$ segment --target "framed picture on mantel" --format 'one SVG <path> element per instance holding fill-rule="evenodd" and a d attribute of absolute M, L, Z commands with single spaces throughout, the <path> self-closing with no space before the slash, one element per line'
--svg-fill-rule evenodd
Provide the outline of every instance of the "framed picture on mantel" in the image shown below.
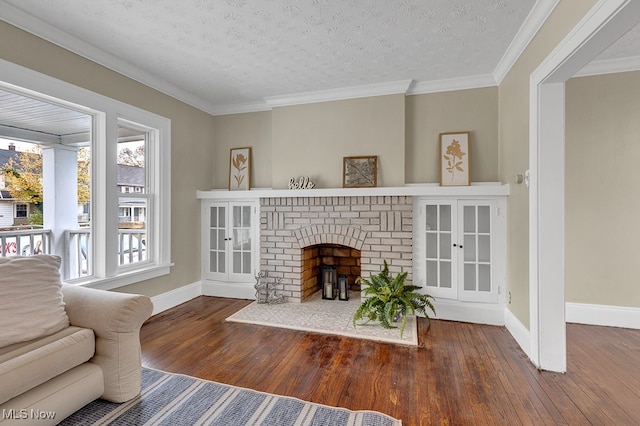
<path fill-rule="evenodd" d="M 230 153 L 229 182 L 229 190 L 250 190 L 250 177 L 251 155 L 251 147 L 245 147 L 243 148 L 231 148 Z"/>
<path fill-rule="evenodd" d="M 343 157 L 343 188 L 349 188 L 372 187 L 377 187 L 377 156 L 355 156 L 351 157 Z"/>
<path fill-rule="evenodd" d="M 452 133 L 440 133 L 440 186 L 466 186 L 470 185 L 470 171 L 469 148 L 469 132 L 456 132 Z"/>

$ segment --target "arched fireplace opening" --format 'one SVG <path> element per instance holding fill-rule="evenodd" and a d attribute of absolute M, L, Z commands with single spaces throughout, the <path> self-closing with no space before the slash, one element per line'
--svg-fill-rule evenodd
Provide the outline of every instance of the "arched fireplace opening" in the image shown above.
<path fill-rule="evenodd" d="M 323 276 L 322 272 L 324 267 L 335 267 L 335 277 L 346 276 L 349 287 L 351 291 L 360 291 L 360 285 L 355 281 L 361 274 L 361 251 L 347 246 L 336 244 L 320 244 L 302 248 L 302 258 L 303 262 L 302 273 L 302 300 L 321 290 L 323 283 Z"/>

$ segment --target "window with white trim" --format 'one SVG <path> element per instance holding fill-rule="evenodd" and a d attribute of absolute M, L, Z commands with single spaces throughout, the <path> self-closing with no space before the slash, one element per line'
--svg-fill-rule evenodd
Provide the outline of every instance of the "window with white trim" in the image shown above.
<path fill-rule="evenodd" d="M 62 274 L 66 281 L 105 289 L 115 288 L 169 273 L 170 263 L 170 152 L 171 124 L 169 119 L 81 88 L 5 61 L 0 60 L 0 89 L 49 106 L 56 109 L 80 112 L 90 118 L 85 138 L 60 138 L 56 141 L 29 139 L 28 132 L 23 135 L 11 135 L 10 139 L 40 144 L 43 148 L 44 192 L 45 221 L 66 211 L 66 221 L 51 221 L 54 227 L 65 222 L 65 229 L 50 229 L 54 242 L 48 252 L 62 256 L 64 264 Z M 65 176 L 59 161 L 75 173 L 76 168 L 70 166 L 70 161 L 77 159 L 77 152 L 82 146 L 90 149 L 90 201 L 71 206 L 73 197 L 58 197 L 59 193 L 75 194 L 76 188 L 65 187 Z M 141 181 L 123 183 L 130 191 L 124 194 L 118 190 L 118 146 L 131 141 L 143 146 L 144 158 L 135 178 L 142 176 Z M 123 224 L 120 217 L 125 211 L 130 222 Z M 75 220 L 69 221 L 69 208 Z M 52 179 L 56 184 L 46 186 Z M 131 189 L 140 186 L 140 192 Z M 34 130 L 31 135 L 42 134 Z M 65 204 L 60 202 L 60 198 L 67 200 Z"/>
<path fill-rule="evenodd" d="M 146 164 L 146 154 L 149 150 L 149 145 L 156 143 L 156 133 L 154 129 L 123 119 L 118 119 L 118 126 L 118 181 L 126 184 L 124 193 L 119 194 L 118 204 L 119 208 L 118 252 L 118 265 L 121 266 L 148 262 L 151 254 L 147 246 L 152 247 L 154 235 L 146 232 L 150 225 L 146 213 L 152 201 L 150 191 L 134 193 L 134 188 L 147 187 Z"/>

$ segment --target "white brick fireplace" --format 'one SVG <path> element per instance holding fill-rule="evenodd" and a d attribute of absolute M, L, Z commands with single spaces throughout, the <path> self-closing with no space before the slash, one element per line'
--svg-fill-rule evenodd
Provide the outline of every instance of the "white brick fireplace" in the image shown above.
<path fill-rule="evenodd" d="M 262 198 L 260 204 L 260 269 L 269 276 L 282 278 L 282 292 L 289 301 L 300 302 L 320 288 L 313 276 L 317 275 L 304 267 L 304 249 L 323 245 L 340 246 L 361 252 L 359 262 L 361 276 L 367 278 L 373 273 L 379 272 L 385 259 L 393 273 L 407 272 L 409 281 L 412 273 L 413 207 L 413 196 L 338 196 L 334 197 L 284 197 Z"/>

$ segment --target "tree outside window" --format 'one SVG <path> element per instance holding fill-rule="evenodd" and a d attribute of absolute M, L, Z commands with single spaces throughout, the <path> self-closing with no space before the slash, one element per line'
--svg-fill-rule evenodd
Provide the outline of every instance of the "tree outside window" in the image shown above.
<path fill-rule="evenodd" d="M 4 178 L 6 188 L 14 199 L 24 203 L 24 210 L 17 211 L 20 204 L 16 206 L 16 217 L 27 217 L 27 204 L 31 204 L 33 208 L 32 214 L 29 219 L 31 224 L 42 224 L 42 206 L 43 196 L 42 173 L 42 148 L 35 144 L 31 150 L 19 152 L 15 157 L 10 159 L 0 171 Z M 90 148 L 79 148 L 78 153 L 78 205 L 88 204 L 91 198 L 90 175 Z M 25 216 L 18 216 L 19 212 Z"/>

